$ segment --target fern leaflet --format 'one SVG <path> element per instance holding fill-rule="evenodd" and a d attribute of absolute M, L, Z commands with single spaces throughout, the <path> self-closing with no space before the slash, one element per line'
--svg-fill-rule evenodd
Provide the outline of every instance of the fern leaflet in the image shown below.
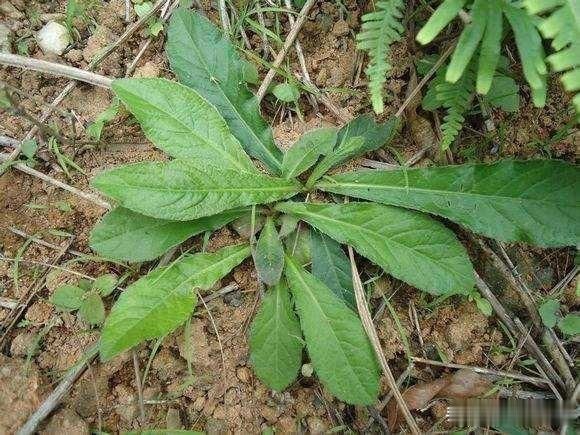
<path fill-rule="evenodd" d="M 532 97 L 535 105 L 539 107 L 545 105 L 546 87 L 546 68 L 541 37 L 535 25 L 534 18 L 526 13 L 517 3 L 510 0 L 474 0 L 471 4 L 471 21 L 467 23 L 460 36 L 449 66 L 446 77 L 447 81 L 454 82 L 463 75 L 480 46 L 476 88 L 478 93 L 484 95 L 489 92 L 496 71 L 500 53 L 503 28 L 503 17 L 505 16 L 513 32 L 523 68 L 524 75 L 532 90 Z M 462 10 L 467 0 L 444 0 L 417 35 L 416 39 L 422 44 L 430 43 Z M 574 0 L 529 0 L 533 2 L 565 2 Z"/>
<path fill-rule="evenodd" d="M 538 15 L 543 14 L 550 14 L 542 18 L 538 27 L 543 36 L 552 40 L 552 47 L 555 52 L 546 58 L 555 71 L 563 72 L 562 81 L 566 90 L 577 93 L 573 99 L 576 110 L 578 122 L 580 122 L 580 78 L 580 7 L 578 1 L 574 0 L 525 0 L 524 5 L 530 13 Z"/>
<path fill-rule="evenodd" d="M 383 86 L 391 67 L 389 63 L 389 49 L 391 44 L 399 40 L 404 29 L 400 21 L 403 15 L 404 0 L 382 0 L 377 3 L 375 11 L 365 14 L 362 18 L 363 24 L 360 32 L 357 36 L 357 48 L 367 52 L 370 59 L 365 72 L 369 80 L 369 87 L 373 108 L 376 113 L 382 113 L 384 109 L 383 98 Z"/>
<path fill-rule="evenodd" d="M 462 128 L 465 121 L 464 114 L 471 108 L 475 90 L 476 75 L 473 61 L 466 69 L 462 76 L 455 83 L 450 83 L 443 80 L 435 87 L 436 98 L 447 111 L 441 126 L 442 135 L 441 146 L 442 151 L 447 149 L 457 137 Z"/>

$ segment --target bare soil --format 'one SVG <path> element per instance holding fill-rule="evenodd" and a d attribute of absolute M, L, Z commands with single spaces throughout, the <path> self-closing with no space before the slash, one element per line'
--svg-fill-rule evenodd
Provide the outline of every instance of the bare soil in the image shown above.
<path fill-rule="evenodd" d="M 41 426 L 40 433 L 80 434 L 95 430 L 113 432 L 145 428 L 181 428 L 203 430 L 209 433 L 257 433 L 268 428 L 285 433 L 305 432 L 317 434 L 330 430 L 379 431 L 381 426 L 371 420 L 368 410 L 336 401 L 314 377 L 303 376 L 283 394 L 271 391 L 255 377 L 248 360 L 247 328 L 259 302 L 258 282 L 250 260 L 245 262 L 220 284 L 239 283 L 240 289 L 210 303 L 211 317 L 200 307 L 187 328 L 181 328 L 163 341 L 154 357 L 143 390 L 147 418 L 141 421 L 132 355 L 127 352 L 105 364 L 95 361 L 82 375 L 62 404 Z M 0 307 L 0 433 L 15 433 L 64 375 L 98 339 L 98 334 L 71 314 L 56 311 L 47 300 L 60 283 L 77 279 L 71 270 L 94 277 L 107 272 L 130 275 L 130 282 L 147 272 L 154 264 L 126 267 L 64 252 L 68 248 L 90 256 L 88 233 L 106 210 L 28 175 L 12 169 L 0 177 L 0 253 L 0 297 L 27 305 L 12 327 L 18 310 Z M 396 376 L 406 370 L 409 355 L 501 370 L 527 370 L 518 364 L 525 358 L 510 341 L 494 316 L 486 317 L 471 302 L 454 298 L 435 304 L 422 293 L 392 278 L 382 277 L 376 282 L 371 302 L 383 348 Z M 112 102 L 109 91 L 80 83 L 48 121 L 75 144 L 62 147 L 85 172 L 72 171 L 69 179 L 40 139 L 39 159 L 34 168 L 84 191 L 90 191 L 89 180 L 99 171 L 123 163 L 164 159 L 143 136 L 137 124 L 124 112 L 105 128 L 100 144 L 90 143 L 84 128 Z M 309 72 L 317 87 L 328 89 L 332 101 L 348 119 L 370 111 L 365 84 L 363 57 L 356 51 L 354 37 L 365 9 L 352 0 L 341 2 L 317 2 L 299 36 Z M 469 158 L 484 161 L 502 156 L 524 158 L 553 156 L 574 161 L 578 151 L 578 133 L 550 141 L 570 118 L 566 111 L 568 99 L 556 80 L 552 80 L 547 108 L 535 110 L 524 93 L 522 110 L 514 115 L 492 113 L 492 121 L 501 128 L 499 152 L 492 152 L 493 143 L 481 143 L 481 121 L 473 120 L 455 156 L 456 163 Z M 30 36 L 50 19 L 64 19 L 66 1 L 43 1 L 3 0 L 0 9 L 0 18 L 12 31 L 13 40 L 28 40 L 30 56 L 85 68 L 92 57 L 126 30 L 124 0 L 99 1 L 88 13 L 88 21 L 75 20 L 79 38 L 61 58 L 44 55 Z M 574 267 L 573 252 L 566 250 L 536 250 L 522 245 L 509 247 L 526 281 L 533 287 L 535 298 L 541 298 Z M 269 99 L 263 105 L 264 115 L 270 120 L 277 143 L 286 150 L 303 132 L 318 126 L 340 124 L 322 104 L 316 113 L 304 97 L 299 101 L 303 118 Z M 21 104 L 37 117 L 66 84 L 68 80 L 0 67 L 0 80 L 24 91 L 30 98 L 22 98 Z M 392 56 L 394 69 L 387 85 L 389 100 L 384 118 L 394 114 L 404 99 L 413 57 L 422 55 L 413 44 L 404 40 L 394 46 Z M 122 45 L 96 72 L 119 78 L 148 38 L 143 30 Z M 521 302 L 478 250 L 469 245 L 474 263 L 515 313 L 526 319 Z M 137 66 L 135 76 L 170 76 L 161 36 L 156 38 Z M 32 126 L 24 119 L 0 111 L 0 134 L 21 139 Z M 440 378 L 453 370 L 416 365 L 403 387 Z M 391 146 L 407 159 L 422 148 L 406 125 Z M 442 400 L 438 399 L 427 411 L 415 413 L 421 428 L 427 431 L 442 419 Z M 228 227 L 213 234 L 208 247 L 212 251 L 241 237 Z M 574 281 L 565 290 L 564 311 L 579 307 Z M 147 365 L 155 343 L 147 343 L 136 350 L 141 370 Z M 14 233 L 14 228 L 56 246 L 42 246 Z M 365 280 L 380 275 L 375 267 L 364 262 L 362 269 Z M 366 157 L 394 162 L 395 154 L 384 150 Z M 301 74 L 294 52 L 289 55 L 290 71 Z M 256 52 L 261 48 L 260 35 L 249 33 Z M 218 18 L 207 1 L 203 8 L 210 17 Z M 65 114 L 75 115 L 76 135 Z M 428 155 L 419 165 L 430 165 L 437 157 Z M 410 301 L 416 310 L 418 322 L 414 322 Z M 381 398 L 389 392 L 384 384 Z M 107 310 L 114 301 L 106 299 Z M 435 126 L 429 114 L 422 114 Z M 513 385 L 513 389 L 532 387 Z"/>

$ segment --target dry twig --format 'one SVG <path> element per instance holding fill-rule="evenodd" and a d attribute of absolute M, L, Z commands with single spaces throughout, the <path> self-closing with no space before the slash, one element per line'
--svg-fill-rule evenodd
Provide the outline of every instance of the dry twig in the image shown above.
<path fill-rule="evenodd" d="M 360 278 L 356 264 L 352 247 L 348 245 L 348 251 L 350 259 L 353 282 L 358 311 L 364 328 L 374 349 L 383 371 L 386 377 L 387 382 L 408 425 L 411 432 L 417 435 L 421 433 L 398 387 L 387 361 L 383 351 L 365 298 L 363 285 Z"/>
<path fill-rule="evenodd" d="M 272 81 L 276 73 L 276 69 L 281 65 L 289 49 L 293 44 L 301 28 L 305 21 L 310 10 L 314 4 L 316 0 L 307 0 L 300 12 L 293 26 L 292 25 L 287 37 L 282 48 L 278 53 L 272 64 L 272 65 L 261 84 L 257 92 L 257 97 L 258 101 L 262 100 L 266 93 L 268 88 Z"/>
<path fill-rule="evenodd" d="M 112 79 L 107 77 L 84 70 L 66 65 L 13 54 L 5 53 L 0 53 L 0 64 L 49 74 L 64 77 L 75 80 L 106 88 L 111 88 Z"/>

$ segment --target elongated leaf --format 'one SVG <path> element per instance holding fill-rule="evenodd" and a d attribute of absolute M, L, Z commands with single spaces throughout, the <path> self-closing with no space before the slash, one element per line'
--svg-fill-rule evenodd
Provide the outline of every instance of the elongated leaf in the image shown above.
<path fill-rule="evenodd" d="M 195 12 L 182 8 L 173 12 L 170 22 L 166 48 L 172 70 L 182 83 L 194 89 L 215 106 L 245 150 L 252 156 L 261 160 L 276 174 L 280 172 L 282 153 L 275 145 L 271 131 L 259 113 L 259 106 L 257 100 L 248 89 L 244 81 L 244 65 L 230 41 L 208 20 Z"/>
<path fill-rule="evenodd" d="M 436 10 L 431 16 L 427 22 L 419 32 L 416 37 L 417 41 L 422 44 L 426 44 L 432 41 L 439 33 L 459 12 L 465 3 L 465 0 L 445 0 Z"/>
<path fill-rule="evenodd" d="M 284 265 L 284 252 L 282 244 L 272 218 L 269 216 L 262 230 L 259 238 L 256 244 L 256 248 L 254 254 L 254 263 L 259 277 L 265 284 L 272 285 L 277 284 L 280 279 Z"/>
<path fill-rule="evenodd" d="M 253 164 L 216 109 L 206 100 L 193 90 L 181 84 L 160 78 L 144 78 L 140 79 L 118 79 L 113 82 L 112 87 L 116 94 L 137 119 L 147 137 L 160 148 L 172 156 L 184 160 L 198 159 L 206 161 L 218 161 L 223 165 L 242 171 L 255 171 Z"/>
<path fill-rule="evenodd" d="M 462 32 L 455 49 L 446 73 L 446 80 L 454 84 L 462 75 L 470 61 L 484 34 L 486 26 L 487 12 L 489 0 L 475 0 L 472 9 L 472 21 L 465 28 Z"/>
<path fill-rule="evenodd" d="M 133 262 L 140 262 L 152 260 L 160 256 L 169 249 L 200 233 L 222 227 L 245 213 L 248 209 L 241 209 L 229 210 L 216 215 L 189 221 L 173 221 L 151 218 L 122 207 L 117 207 L 105 215 L 91 232 L 89 241 L 91 248 L 104 257 L 117 260 Z"/>
<path fill-rule="evenodd" d="M 338 298 L 320 281 L 301 267 L 292 257 L 286 257 L 286 276 L 296 304 L 310 359 L 317 375 L 330 392 L 340 399 L 350 404 L 370 405 L 376 401 L 379 385 L 379 370 L 372 347 L 365 333 L 360 320 L 356 315 L 342 300 Z"/>
<path fill-rule="evenodd" d="M 399 120 L 393 117 L 383 124 L 377 124 L 371 116 L 367 115 L 363 115 L 351 121 L 339 130 L 338 134 L 337 143 L 333 151 L 327 154 L 318 164 L 313 170 L 306 185 L 310 186 L 330 169 L 339 165 L 355 157 L 377 149 L 387 144 L 394 136 L 397 131 L 399 124 Z"/>
<path fill-rule="evenodd" d="M 313 229 L 311 232 L 312 274 L 327 286 L 334 294 L 340 298 L 350 307 L 354 309 L 356 308 L 350 261 L 338 243 L 323 233 Z"/>
<path fill-rule="evenodd" d="M 465 250 L 450 230 L 428 216 L 405 209 L 370 203 L 326 204 L 312 204 L 287 202 L 276 206 L 279 210 L 296 215 L 310 224 L 339 242 L 351 245 L 362 255 L 366 257 L 394 276 L 418 288 L 435 295 L 460 293 L 467 294 L 474 286 L 473 270 Z"/>
<path fill-rule="evenodd" d="M 271 388 L 277 391 L 282 391 L 296 379 L 302 360 L 302 335 L 299 321 L 294 311 L 287 286 L 284 281 L 280 281 L 277 285 L 267 291 L 261 306 L 252 323 L 250 334 L 250 360 L 258 377 Z"/>
<path fill-rule="evenodd" d="M 285 153 L 282 165 L 282 175 L 286 178 L 295 178 L 315 164 L 320 156 L 328 154 L 335 146 L 338 132 L 336 128 L 320 128 L 306 133 Z"/>
<path fill-rule="evenodd" d="M 185 321 L 192 313 L 197 301 L 195 288 L 208 289 L 229 272 L 250 254 L 250 247 L 246 244 L 223 248 L 214 253 L 195 254 L 181 258 L 169 266 L 156 269 L 126 288 L 117 301 L 106 320 L 101 337 L 100 348 L 101 360 L 108 360 L 123 351 L 145 340 L 163 336 L 172 331 Z"/>
<path fill-rule="evenodd" d="M 501 41 L 503 26 L 503 16 L 502 14 L 500 0 L 488 0 L 485 32 L 481 44 L 476 87 L 478 93 L 483 94 L 487 94 L 491 87 L 497 65 L 500 57 Z"/>
<path fill-rule="evenodd" d="M 516 161 L 506 160 L 491 164 L 479 164 L 393 171 L 362 171 L 339 175 L 317 185 L 323 190 L 382 203 L 403 206 L 442 216 L 457 222 L 478 233 L 504 241 L 521 241 L 542 246 L 576 246 L 580 241 L 580 172 L 577 166 L 558 160 Z"/>
<path fill-rule="evenodd" d="M 503 11 L 513 30 L 517 48 L 522 65 L 525 78 L 530 85 L 532 92 L 532 99 L 536 107 L 543 107 L 545 103 L 547 90 L 546 85 L 546 81 L 547 69 L 544 58 L 544 52 L 541 38 L 531 16 L 527 14 L 525 10 L 519 8 L 510 3 L 502 2 Z"/>
<path fill-rule="evenodd" d="M 132 164 L 106 171 L 93 178 L 93 186 L 119 202 L 122 206 L 142 214 L 156 218 L 174 220 L 190 220 L 213 215 L 229 209 L 271 202 L 291 196 L 300 190 L 300 185 L 294 181 L 270 177 L 257 172 L 241 172 L 224 167 L 218 167 L 219 162 L 186 162 L 176 160 L 168 162 Z"/>

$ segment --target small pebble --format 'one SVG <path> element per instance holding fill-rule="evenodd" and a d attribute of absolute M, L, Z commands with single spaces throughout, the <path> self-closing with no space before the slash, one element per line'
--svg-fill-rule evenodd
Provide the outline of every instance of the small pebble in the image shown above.
<path fill-rule="evenodd" d="M 50 21 L 37 33 L 36 38 L 39 45 L 43 52 L 47 54 L 50 53 L 58 55 L 61 55 L 71 42 L 70 36 L 66 27 L 54 21 Z"/>

